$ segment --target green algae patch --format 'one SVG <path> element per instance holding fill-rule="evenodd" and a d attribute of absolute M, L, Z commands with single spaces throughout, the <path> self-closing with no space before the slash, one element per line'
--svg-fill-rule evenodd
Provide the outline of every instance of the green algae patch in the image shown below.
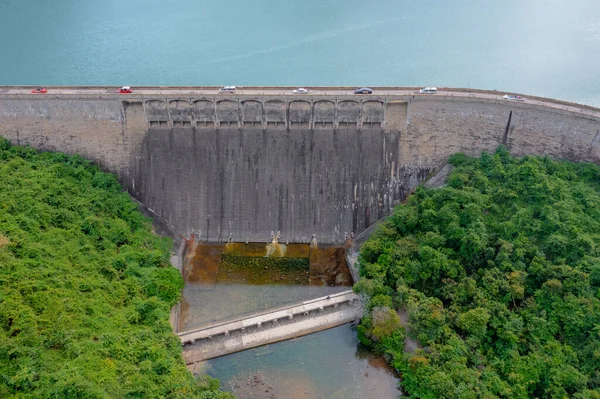
<path fill-rule="evenodd" d="M 308 258 L 255 257 L 249 256 L 232 256 L 223 254 L 222 259 L 217 278 L 218 283 L 241 283 L 257 285 L 277 284 L 300 285 L 308 285 L 309 279 L 309 271 L 310 263 Z"/>
<path fill-rule="evenodd" d="M 186 369 L 181 356 L 181 344 L 168 323 L 170 309 L 180 298 L 183 281 L 178 271 L 169 265 L 171 242 L 152 233 L 150 221 L 144 218 L 113 176 L 105 173 L 86 160 L 57 153 L 39 153 L 30 148 L 11 146 L 6 140 L 0 139 L 0 374 L 0 397 L 38 398 L 42 397 L 71 398 L 225 398 L 230 396 L 217 391 L 218 383 L 209 379 L 196 380 Z"/>
<path fill-rule="evenodd" d="M 224 244 L 223 253 L 232 256 L 257 257 L 279 257 L 302 258 L 308 258 L 310 255 L 310 247 L 306 244 L 287 244 L 275 242 L 276 243 L 240 243 L 233 242 Z"/>

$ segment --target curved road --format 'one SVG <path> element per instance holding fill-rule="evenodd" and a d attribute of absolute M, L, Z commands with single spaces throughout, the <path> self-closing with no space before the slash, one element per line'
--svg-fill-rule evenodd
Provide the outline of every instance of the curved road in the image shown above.
<path fill-rule="evenodd" d="M 353 96 L 366 98 L 371 97 L 394 99 L 405 99 L 409 97 L 457 97 L 516 102 L 512 100 L 506 100 L 501 97 L 507 92 L 501 92 L 448 88 L 438 88 L 437 94 L 419 94 L 419 88 L 414 87 L 382 88 L 373 88 L 373 95 L 358 95 L 353 93 L 354 88 L 341 87 L 337 88 L 323 87 L 307 88 L 311 91 L 307 94 L 293 94 L 294 87 L 238 87 L 235 93 L 220 93 L 217 87 L 133 87 L 134 92 L 130 94 L 115 93 L 116 87 L 70 87 L 66 86 L 54 87 L 47 87 L 48 94 L 37 94 L 31 93 L 32 87 L 2 86 L 0 90 L 0 100 L 3 96 L 12 95 L 49 96 L 56 95 L 75 96 L 88 95 L 132 97 L 179 96 L 265 96 L 316 97 L 324 97 Z M 529 104 L 578 113 L 594 117 L 600 118 L 600 109 L 584 105 L 552 99 L 522 95 L 523 100 L 516 103 Z"/>

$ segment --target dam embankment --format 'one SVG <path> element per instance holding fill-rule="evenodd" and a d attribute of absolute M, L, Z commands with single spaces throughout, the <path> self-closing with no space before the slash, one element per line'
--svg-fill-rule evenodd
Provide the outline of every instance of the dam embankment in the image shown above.
<path fill-rule="evenodd" d="M 385 215 L 417 185 L 446 162 L 448 156 L 456 152 L 477 155 L 503 144 L 515 155 L 535 154 L 576 161 L 600 162 L 600 109 L 547 99 L 528 98 L 523 102 L 512 102 L 500 98 L 505 93 L 446 89 L 435 95 L 420 95 L 415 88 L 381 88 L 366 96 L 353 95 L 349 88 L 315 88 L 309 95 L 294 95 L 290 88 L 244 88 L 235 94 L 217 94 L 216 88 L 142 88 L 130 95 L 113 94 L 108 88 L 51 87 L 47 95 L 35 95 L 23 88 L 1 87 L 0 92 L 0 135 L 19 145 L 28 144 L 37 149 L 79 154 L 116 173 L 127 190 L 147 208 L 183 237 L 192 234 L 209 241 L 267 241 L 271 231 L 280 231 L 282 242 L 308 242 L 314 235 L 320 243 L 342 243 L 350 233 L 358 234 Z"/>

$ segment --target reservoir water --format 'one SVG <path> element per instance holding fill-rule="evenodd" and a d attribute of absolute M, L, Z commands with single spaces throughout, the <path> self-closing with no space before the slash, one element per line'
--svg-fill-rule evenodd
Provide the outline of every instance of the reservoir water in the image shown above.
<path fill-rule="evenodd" d="M 35 1 L 3 0 L 0 6 L 0 85 L 227 85 L 428 85 L 470 87 L 504 90 L 564 99 L 600 106 L 600 80 L 594 78 L 600 67 L 600 3 L 596 0 L 508 0 L 500 1 L 456 0 L 449 2 L 434 0 L 311 0 L 297 1 L 257 0 L 253 1 L 133 0 L 76 1 L 72 0 Z"/>

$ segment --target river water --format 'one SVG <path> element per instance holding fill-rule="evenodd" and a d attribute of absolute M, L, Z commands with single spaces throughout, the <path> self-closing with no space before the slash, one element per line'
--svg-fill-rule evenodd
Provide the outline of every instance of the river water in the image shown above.
<path fill-rule="evenodd" d="M 345 325 L 319 333 L 253 349 L 211 360 L 205 363 L 201 370 L 220 379 L 222 388 L 232 392 L 240 399 L 360 399 L 364 398 L 383 399 L 393 399 L 401 394 L 397 385 L 398 380 L 383 360 L 356 345 L 356 333 L 350 326 Z"/>
<path fill-rule="evenodd" d="M 254 0 L 199 1 L 195 0 L 114 0 L 92 1 L 60 0 L 45 1 L 1 0 L 0 8 L 0 85 L 28 84 L 33 85 L 227 85 L 433 85 L 497 89 L 559 98 L 600 106 L 600 80 L 594 78 L 600 68 L 600 2 L 596 0 L 508 0 L 498 1 L 464 0 L 443 1 L 435 0 Z"/>

